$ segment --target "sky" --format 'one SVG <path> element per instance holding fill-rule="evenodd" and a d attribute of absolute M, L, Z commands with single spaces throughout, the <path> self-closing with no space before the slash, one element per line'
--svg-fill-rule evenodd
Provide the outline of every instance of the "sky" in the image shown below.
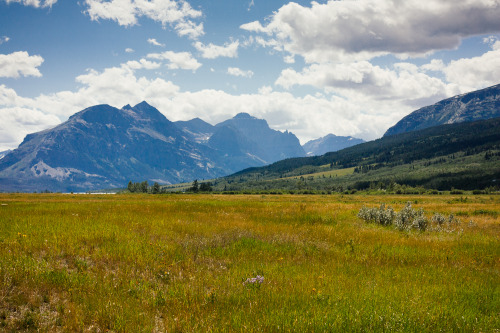
<path fill-rule="evenodd" d="M 372 140 L 381 137 L 387 129 L 412 111 L 446 98 L 500 83 L 500 0 L 348 0 L 326 1 L 222 0 L 0 0 L 0 151 L 17 148 L 27 134 L 51 128 L 68 119 L 73 114 L 96 104 L 107 104 L 120 108 L 128 104 L 134 105 L 145 100 L 172 121 L 187 120 L 197 117 L 214 124 L 243 112 L 265 119 L 273 129 L 294 132 L 302 144 L 330 133 Z"/>

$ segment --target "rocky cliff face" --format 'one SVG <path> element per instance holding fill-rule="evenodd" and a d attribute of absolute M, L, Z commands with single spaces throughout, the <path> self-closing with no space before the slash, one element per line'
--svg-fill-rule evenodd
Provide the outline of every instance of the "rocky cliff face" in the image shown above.
<path fill-rule="evenodd" d="M 422 108 L 405 117 L 385 133 L 384 136 L 388 136 L 417 130 L 444 124 L 448 124 L 473 121 L 500 117 L 500 85 L 496 85 L 491 87 L 446 99 L 433 105 Z"/>

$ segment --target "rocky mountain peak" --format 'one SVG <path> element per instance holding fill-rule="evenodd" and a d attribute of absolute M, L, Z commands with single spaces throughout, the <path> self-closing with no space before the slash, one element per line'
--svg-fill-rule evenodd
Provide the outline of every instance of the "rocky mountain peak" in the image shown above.
<path fill-rule="evenodd" d="M 238 113 L 237 115 L 232 118 L 234 119 L 256 119 L 258 118 L 254 117 L 247 113 L 243 112 L 242 113 Z"/>

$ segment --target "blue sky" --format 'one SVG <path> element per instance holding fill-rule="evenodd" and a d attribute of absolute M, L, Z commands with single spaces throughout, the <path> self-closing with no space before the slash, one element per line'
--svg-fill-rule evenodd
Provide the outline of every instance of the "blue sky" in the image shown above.
<path fill-rule="evenodd" d="M 369 140 L 379 137 L 393 124 L 412 111 L 447 97 L 500 83 L 500 0 L 462 0 L 459 5 L 454 0 L 380 0 L 304 1 L 286 2 L 257 0 L 249 1 L 219 0 L 197 1 L 161 0 L 89 0 L 73 1 L 51 0 L 0 0 L 0 150 L 16 148 L 26 134 L 52 127 L 88 106 L 105 103 L 118 107 L 146 100 L 172 121 L 199 117 L 213 124 L 242 112 L 266 119 L 274 129 L 293 131 L 302 142 L 328 134 L 351 135 Z"/>

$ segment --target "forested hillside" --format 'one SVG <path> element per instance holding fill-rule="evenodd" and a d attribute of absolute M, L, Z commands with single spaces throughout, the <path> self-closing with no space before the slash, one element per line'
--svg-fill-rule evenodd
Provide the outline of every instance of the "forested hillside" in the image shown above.
<path fill-rule="evenodd" d="M 326 190 L 363 189 L 375 186 L 384 188 L 396 184 L 445 190 L 453 188 L 470 189 L 481 189 L 498 186 L 500 175 L 500 118 L 482 121 L 438 126 L 422 130 L 387 137 L 316 157 L 296 158 L 283 160 L 266 167 L 247 169 L 217 181 L 216 188 L 230 190 L 268 190 L 272 189 L 291 190 Z"/>

